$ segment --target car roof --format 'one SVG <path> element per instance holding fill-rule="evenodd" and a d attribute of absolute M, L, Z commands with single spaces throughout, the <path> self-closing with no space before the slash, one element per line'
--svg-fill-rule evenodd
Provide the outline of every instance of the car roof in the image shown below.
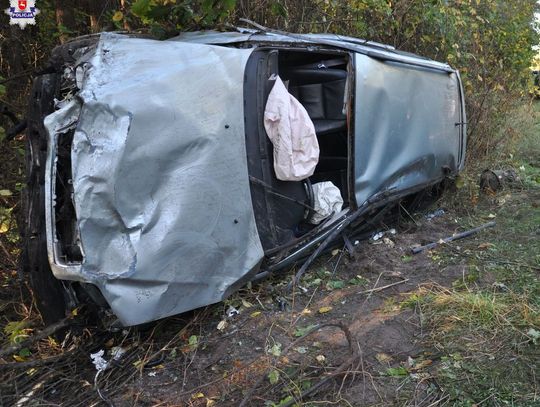
<path fill-rule="evenodd" d="M 413 54 L 397 50 L 391 46 L 352 37 L 328 33 L 308 34 L 289 33 L 275 30 L 265 30 L 237 27 L 235 31 L 220 32 L 215 30 L 185 32 L 168 40 L 215 45 L 221 45 L 225 46 L 242 43 L 265 44 L 271 43 L 278 44 L 303 45 L 322 45 L 365 54 L 374 58 L 395 62 L 409 64 L 437 70 L 441 70 L 451 73 L 456 71 L 447 64 L 439 62 Z"/>

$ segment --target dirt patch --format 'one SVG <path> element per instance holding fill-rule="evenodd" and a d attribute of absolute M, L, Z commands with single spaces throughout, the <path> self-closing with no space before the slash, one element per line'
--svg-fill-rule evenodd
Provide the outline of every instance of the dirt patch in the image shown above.
<path fill-rule="evenodd" d="M 488 272 L 478 275 L 469 257 L 463 255 L 459 245 L 452 245 L 453 262 L 443 261 L 441 250 L 412 255 L 410 247 L 436 241 L 458 230 L 454 212 L 448 211 L 444 216 L 429 221 L 422 215 L 398 227 L 396 234 L 388 233 L 378 241 L 365 241 L 358 244 L 352 256 L 339 249 L 317 260 L 292 293 L 286 289 L 293 272 L 244 289 L 223 303 L 140 327 L 110 332 L 81 323 L 64 342 L 49 350 L 48 357 L 60 356 L 68 350 L 72 356 L 55 364 L 39 363 L 14 375 L 18 388 L 3 384 L 1 404 L 10 405 L 17 402 L 36 386 L 41 401 L 54 404 L 87 405 L 100 402 L 121 406 L 143 405 L 236 406 L 251 392 L 246 405 L 285 405 L 303 400 L 336 402 L 340 405 L 405 405 L 428 406 L 447 397 L 432 374 L 441 365 L 441 355 L 435 346 L 425 347 L 429 334 L 415 299 L 434 286 L 441 290 L 462 284 L 491 285 L 497 278 Z M 108 361 L 116 346 L 125 349 L 125 355 L 97 378 L 89 355 L 103 349 Z M 342 330 L 335 327 L 317 328 L 328 323 L 344 324 L 353 338 L 350 343 Z M 355 352 L 358 356 L 345 372 L 335 375 L 336 369 L 351 358 Z M 300 395 L 325 379 L 324 386 L 302 399 Z M 474 237 L 470 244 L 477 249 L 486 240 Z M 239 310 L 239 315 L 226 316 L 231 309 Z"/>
<path fill-rule="evenodd" d="M 286 354 L 280 353 L 301 335 L 321 324 L 338 321 L 348 326 L 361 357 L 346 376 L 336 377 L 323 392 L 313 398 L 319 400 L 348 400 L 356 405 L 390 405 L 403 393 L 422 393 L 426 401 L 433 400 L 417 385 L 421 378 L 404 383 L 396 393 L 396 384 L 404 379 L 400 374 L 410 361 L 427 359 L 422 346 L 423 335 L 421 318 L 418 314 L 400 304 L 421 285 L 432 284 L 448 286 L 468 273 L 464 264 L 440 268 L 427 253 L 410 256 L 411 245 L 436 241 L 456 229 L 449 216 L 431 221 L 420 221 L 418 226 L 400 231 L 383 242 L 363 242 L 358 245 L 352 258 L 338 253 L 321 258 L 300 284 L 306 291 L 298 290 L 292 295 L 282 292 L 289 278 L 262 284 L 257 289 L 257 302 L 250 293 L 241 294 L 253 307 L 241 308 L 241 315 L 226 319 L 229 325 L 222 333 L 216 329 L 220 315 L 201 329 L 200 336 L 205 343 L 191 356 L 189 364 L 171 360 L 151 378 L 147 373 L 139 377 L 136 387 L 144 399 L 165 403 L 178 402 L 195 405 L 216 402 L 220 405 L 238 405 L 244 392 L 257 385 L 250 405 L 261 405 L 270 400 L 277 403 L 297 394 L 306 382 L 312 385 L 332 372 L 349 354 L 347 338 L 340 330 L 327 328 L 315 332 Z M 265 378 L 261 384 L 257 379 L 272 370 L 281 371 L 279 383 L 273 383 Z M 175 377 L 183 377 L 166 386 L 156 385 Z M 287 310 L 281 311 L 285 298 Z"/>
<path fill-rule="evenodd" d="M 427 253 L 411 257 L 408 250 L 413 244 L 436 240 L 449 233 L 448 220 L 439 219 L 404 229 L 382 241 L 359 243 L 352 257 L 340 252 L 321 258 L 306 275 L 294 293 L 286 292 L 289 277 L 281 277 L 244 290 L 224 303 L 196 312 L 199 316 L 163 320 L 145 327 L 116 333 L 95 331 L 78 350 L 75 365 L 68 363 L 55 369 L 54 377 L 36 377 L 36 383 L 59 382 L 63 385 L 42 385 L 43 398 L 54 403 L 66 403 L 67 397 L 55 390 L 65 388 L 63 381 L 72 374 L 83 392 L 79 404 L 101 400 L 93 386 L 95 371 L 88 355 L 102 348 L 108 356 L 116 345 L 128 348 L 128 357 L 109 369 L 108 375 L 96 382 L 102 397 L 116 405 L 132 405 L 134 399 L 140 404 L 191 405 L 238 405 L 247 390 L 254 388 L 251 405 L 261 405 L 269 401 L 277 402 L 298 396 L 303 388 L 308 388 L 332 373 L 350 354 L 349 344 L 343 332 L 334 328 L 317 329 L 322 323 L 339 322 L 345 324 L 352 334 L 361 359 L 345 376 L 341 375 L 327 384 L 323 393 L 311 396 L 317 399 L 335 399 L 335 395 L 363 404 L 386 403 L 395 398 L 394 377 L 385 374 L 388 369 L 397 368 L 422 352 L 420 321 L 414 311 L 400 309 L 400 302 L 420 284 L 450 284 L 465 273 L 463 267 L 453 267 L 440 270 Z M 230 305 L 240 310 L 240 314 L 229 318 L 224 315 Z M 279 378 L 271 380 L 261 376 L 278 371 Z M 11 402 L 25 395 L 19 392 L 17 396 L 1 401 Z M 216 329 L 221 320 L 227 323 L 223 330 Z M 304 340 L 299 338 L 311 330 L 315 331 Z M 284 352 L 294 340 L 298 345 Z M 133 371 L 128 377 L 121 369 Z"/>

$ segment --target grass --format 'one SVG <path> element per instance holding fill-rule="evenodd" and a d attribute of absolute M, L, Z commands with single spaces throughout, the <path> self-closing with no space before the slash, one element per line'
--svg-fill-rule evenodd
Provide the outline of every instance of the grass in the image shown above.
<path fill-rule="evenodd" d="M 521 109 L 509 122 L 504 130 L 511 134 L 520 133 L 519 142 L 513 145 L 510 153 L 500 152 L 493 155 L 499 159 L 471 166 L 465 175 L 462 189 L 449 198 L 448 206 L 455 207 L 457 224 L 466 230 L 495 218 L 498 227 L 483 232 L 473 238 L 456 242 L 434 253 L 433 257 L 442 267 L 457 264 L 466 264 L 466 274 L 449 288 L 437 286 L 424 287 L 410 296 L 401 305 L 415 308 L 422 314 L 424 322 L 430 333 L 427 342 L 439 354 L 439 363 L 434 365 L 432 374 L 444 395 L 445 406 L 540 406 L 540 157 L 540 102 Z M 515 168 L 521 181 L 494 195 L 486 197 L 478 192 L 478 175 L 485 166 L 494 169 Z"/>
<path fill-rule="evenodd" d="M 441 204 L 455 221 L 456 229 L 465 230 L 495 219 L 498 225 L 469 238 L 439 248 L 430 255 L 443 274 L 446 266 L 463 265 L 467 271 L 449 287 L 425 283 L 401 302 L 402 296 L 390 296 L 381 309 L 391 314 L 403 307 L 413 308 L 420 314 L 425 352 L 415 358 L 416 367 L 400 365 L 383 369 L 376 365 L 372 374 L 382 383 L 390 383 L 388 391 L 408 397 L 406 384 L 414 387 L 429 386 L 429 394 L 440 398 L 436 404 L 410 402 L 383 405 L 454 406 L 540 406 L 540 246 L 540 103 L 521 107 L 501 131 L 520 141 L 493 153 L 494 160 L 469 163 L 457 193 L 445 195 L 446 202 Z M 220 319 L 232 307 L 245 311 L 250 320 L 276 317 L 268 333 L 268 348 L 305 335 L 319 320 L 333 314 L 320 311 L 326 307 L 313 308 L 311 320 L 299 320 L 301 313 L 290 319 L 280 319 L 275 297 L 287 280 L 279 278 L 265 286 L 244 289 L 220 304 L 186 317 L 174 317 L 157 323 L 149 331 L 107 333 L 106 342 L 96 330 L 72 337 L 71 342 L 78 352 L 57 364 L 31 370 L 35 384 L 46 379 L 50 368 L 71 379 L 92 377 L 94 371 L 88 360 L 88 353 L 109 344 L 133 343 L 137 350 L 127 356 L 123 369 L 109 371 L 101 381 L 104 390 L 113 396 L 124 393 L 129 400 L 133 374 L 141 375 L 143 365 L 160 349 L 168 350 L 164 362 L 169 372 L 195 370 L 198 352 L 222 342 L 221 336 L 212 336 Z M 320 352 L 319 346 L 307 341 L 301 343 L 302 353 L 292 348 L 291 355 L 283 355 L 265 377 L 261 386 L 264 397 L 274 400 L 266 405 L 283 405 L 319 380 L 320 371 L 328 368 L 314 359 Z M 15 288 L 16 262 L 3 263 L 0 254 L 0 265 L 5 272 L 0 308 L 9 302 L 10 313 L 3 311 L 0 333 L 1 342 L 14 343 L 30 333 L 39 319 L 29 300 L 23 301 Z M 224 366 L 218 378 L 224 389 L 217 406 L 233 395 L 237 397 L 253 378 L 270 367 L 269 356 L 246 352 L 245 358 Z M 315 290 L 327 292 L 372 285 L 362 274 L 349 279 L 335 271 L 339 256 L 336 251 L 330 259 L 320 259 L 303 280 L 303 285 L 315 294 Z M 16 231 L 12 226 L 17 206 L 17 184 L 4 182 L 0 188 L 15 192 L 0 197 L 0 241 L 15 261 L 17 256 Z M 478 177 L 485 168 L 500 169 L 515 168 L 521 181 L 494 195 L 481 195 L 478 190 Z M 24 349 L 12 359 L 31 360 L 53 356 L 63 351 L 59 346 L 44 341 L 30 349 Z M 91 384 L 76 395 L 87 404 L 98 399 Z M 195 391 L 190 403 L 211 399 L 207 388 Z M 21 370 L 18 377 L 28 388 L 29 374 Z M 402 264 L 412 263 L 415 258 L 405 253 L 400 259 Z M 329 353 L 327 363 L 332 364 L 343 355 Z M 6 379 L 0 387 L 0 395 L 11 390 Z M 249 338 L 257 337 L 256 333 L 245 333 L 244 346 L 250 346 Z M 59 385 L 53 382 L 47 386 L 59 394 Z M 338 400 L 335 405 L 361 405 Z M 332 301 L 331 306 L 337 309 L 340 304 Z M 161 367 L 145 371 L 156 373 Z M 219 373 L 214 372 L 205 377 L 215 377 Z M 303 405 L 319 405 L 323 403 L 312 402 Z M 292 357 L 286 364 L 283 356 Z M 348 262 L 344 255 L 340 264 Z"/>

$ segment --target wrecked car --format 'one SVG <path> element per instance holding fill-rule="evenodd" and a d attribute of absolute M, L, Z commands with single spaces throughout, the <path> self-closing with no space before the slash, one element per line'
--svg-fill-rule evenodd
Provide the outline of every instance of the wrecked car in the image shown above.
<path fill-rule="evenodd" d="M 244 284 L 314 257 L 341 242 L 359 238 L 379 219 L 398 204 L 408 207 L 458 174 L 464 164 L 466 137 L 465 105 L 459 73 L 450 66 L 372 42 L 330 34 L 294 34 L 262 29 L 240 29 L 229 32 L 192 32 L 164 41 L 112 33 L 80 38 L 54 49 L 49 66 L 35 78 L 28 115 L 28 178 L 24 262 L 42 312 L 48 320 L 63 316 L 66 309 L 86 300 L 111 310 L 123 326 L 140 324 L 221 301 Z"/>

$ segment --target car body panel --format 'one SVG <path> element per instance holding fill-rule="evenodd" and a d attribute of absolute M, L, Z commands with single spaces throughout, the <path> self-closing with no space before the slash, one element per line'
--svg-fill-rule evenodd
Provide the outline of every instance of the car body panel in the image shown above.
<path fill-rule="evenodd" d="M 72 157 L 74 201 L 84 258 L 82 264 L 61 268 L 53 255 L 53 271 L 59 278 L 85 281 L 96 285 L 124 326 L 138 324 L 220 301 L 237 285 L 257 269 L 263 255 L 253 215 L 248 178 L 243 115 L 243 73 L 251 50 L 129 38 L 112 34 L 103 34 L 93 55 L 85 62 L 81 90 L 72 104 L 81 104 L 73 140 Z M 59 132 L 54 128 L 73 112 L 73 105 L 67 106 L 45 119 L 51 138 Z"/>
<path fill-rule="evenodd" d="M 240 32 L 220 32 L 216 31 L 186 32 L 168 40 L 203 44 L 228 45 L 245 43 L 253 45 L 258 44 L 266 44 L 300 46 L 323 46 L 346 50 L 366 55 L 372 58 L 389 61 L 397 61 L 407 64 L 426 67 L 453 73 L 455 70 L 447 64 L 439 62 L 397 50 L 393 47 L 375 42 L 334 34 L 300 34 L 277 31 L 262 32 L 257 30 L 239 29 Z"/>
<path fill-rule="evenodd" d="M 356 100 L 355 109 L 354 167 L 356 201 L 359 206 L 376 193 L 386 190 L 404 190 L 456 172 L 463 166 L 463 157 L 461 153 L 464 133 L 461 125 L 464 121 L 460 94 L 461 90 L 457 74 L 374 59 L 362 54 L 356 54 L 355 67 Z"/>

